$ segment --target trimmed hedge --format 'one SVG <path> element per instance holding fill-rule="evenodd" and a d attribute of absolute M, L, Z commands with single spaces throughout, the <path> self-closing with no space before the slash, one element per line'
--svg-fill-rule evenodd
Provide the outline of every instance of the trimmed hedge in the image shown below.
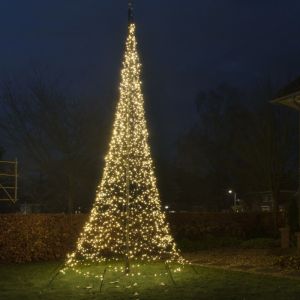
<path fill-rule="evenodd" d="M 9 215 L 0 215 L 0 261 L 5 262 L 19 262 L 42 261 L 61 259 L 73 248 L 77 237 L 87 217 L 86 215 L 60 215 L 38 214 L 22 215 L 13 214 Z"/>
<path fill-rule="evenodd" d="M 169 219 L 172 230 L 177 239 L 189 239 L 194 240 L 201 239 L 203 236 L 212 235 L 216 237 L 222 237 L 226 236 L 230 237 L 234 237 L 242 239 L 248 239 L 260 237 L 270 237 L 274 235 L 273 220 L 273 215 L 270 213 L 178 213 L 176 214 L 170 214 Z M 283 227 L 285 222 L 283 214 L 279 214 L 279 227 Z"/>
<path fill-rule="evenodd" d="M 64 258 L 67 252 L 73 249 L 77 238 L 88 216 L 83 214 L 77 215 L 51 214 L 32 214 L 28 215 L 10 214 L 0 214 L 0 262 L 24 262 L 39 261 L 58 260 Z M 177 240 L 192 240 L 201 242 L 201 238 L 209 236 L 222 237 L 232 237 L 242 239 L 257 237 L 264 237 L 272 235 L 272 215 L 267 213 L 261 214 L 253 214 L 207 213 L 177 213 L 168 215 L 169 220 L 173 234 Z"/>

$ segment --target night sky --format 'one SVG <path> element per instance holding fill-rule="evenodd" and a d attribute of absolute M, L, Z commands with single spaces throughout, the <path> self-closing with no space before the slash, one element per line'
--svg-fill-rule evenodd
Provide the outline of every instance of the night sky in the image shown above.
<path fill-rule="evenodd" d="M 223 82 L 227 82 L 245 89 L 267 77 L 282 83 L 300 74 L 300 0 L 254 0 L 250 1 L 240 0 L 156 0 L 148 1 L 136 0 L 135 9 L 139 47 L 143 65 L 144 88 L 148 114 L 151 126 L 151 134 L 160 137 L 162 149 L 168 149 L 180 134 L 184 132 L 192 123 L 196 116 L 194 101 L 199 90 L 214 87 Z M 127 27 L 127 0 L 1 0 L 0 5 L 0 34 L 1 38 L 0 57 L 0 75 L 4 78 L 12 76 L 25 79 L 34 65 L 50 70 L 63 78 L 68 88 L 76 94 L 91 97 L 103 102 L 103 107 L 109 108 L 106 113 L 113 113 L 111 104 L 116 102 L 121 63 Z"/>

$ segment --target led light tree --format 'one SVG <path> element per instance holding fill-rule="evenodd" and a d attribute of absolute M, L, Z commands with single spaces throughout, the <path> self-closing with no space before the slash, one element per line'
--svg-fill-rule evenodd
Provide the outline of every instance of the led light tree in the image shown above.
<path fill-rule="evenodd" d="M 129 4 L 129 18 L 128 35 L 126 43 L 126 47 L 121 74 L 120 97 L 117 108 L 109 150 L 105 160 L 105 165 L 102 179 L 97 191 L 96 199 L 89 218 L 77 242 L 76 250 L 68 256 L 64 270 L 71 268 L 79 272 L 81 264 L 88 265 L 111 260 L 125 262 L 123 269 L 126 273 L 130 273 L 130 261 L 159 261 L 185 263 L 177 249 L 173 239 L 164 213 L 161 206 L 153 164 L 148 143 L 148 132 L 145 118 L 144 103 L 140 80 L 141 66 L 137 50 L 137 45 L 135 33 L 136 27 L 133 21 L 131 1 Z"/>

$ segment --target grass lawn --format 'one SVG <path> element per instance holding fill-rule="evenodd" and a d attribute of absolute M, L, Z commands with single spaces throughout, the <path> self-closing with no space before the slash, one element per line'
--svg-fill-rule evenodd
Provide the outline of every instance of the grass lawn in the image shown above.
<path fill-rule="evenodd" d="M 103 287 L 102 293 L 99 295 L 99 280 L 86 279 L 73 273 L 59 276 L 50 288 L 45 288 L 53 272 L 58 265 L 57 263 L 37 263 L 35 264 L 13 265 L 0 265 L 0 300 L 16 299 L 20 300 L 31 299 L 70 299 L 74 300 L 81 299 L 179 299 L 265 299 L 300 299 L 300 281 L 295 279 L 282 278 L 204 267 L 196 267 L 199 274 L 195 274 L 190 267 L 186 267 L 182 272 L 173 274 L 177 285 L 174 286 L 167 275 L 163 264 L 142 266 L 142 276 L 126 277 L 112 272 L 108 272 Z M 155 273 L 163 275 L 155 277 L 148 275 Z M 100 275 L 104 267 L 97 267 Z"/>

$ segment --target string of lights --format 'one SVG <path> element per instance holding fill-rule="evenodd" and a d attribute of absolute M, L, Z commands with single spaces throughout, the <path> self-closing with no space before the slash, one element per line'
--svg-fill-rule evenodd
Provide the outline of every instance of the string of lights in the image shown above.
<path fill-rule="evenodd" d="M 148 133 L 145 115 L 141 78 L 141 66 L 137 50 L 136 27 L 133 22 L 129 22 L 126 47 L 121 74 L 120 97 L 117 107 L 109 150 L 105 158 L 105 165 L 102 180 L 98 187 L 94 204 L 89 217 L 77 242 L 76 250 L 68 255 L 62 273 L 68 269 L 72 269 L 79 273 L 89 274 L 81 270 L 82 265 L 87 266 L 102 262 L 113 261 L 127 261 L 123 267 L 115 268 L 116 271 L 124 271 L 129 274 L 129 262 L 138 262 L 163 261 L 167 263 L 174 262 L 182 264 L 187 263 L 180 254 L 173 238 L 161 204 L 148 141 Z"/>

